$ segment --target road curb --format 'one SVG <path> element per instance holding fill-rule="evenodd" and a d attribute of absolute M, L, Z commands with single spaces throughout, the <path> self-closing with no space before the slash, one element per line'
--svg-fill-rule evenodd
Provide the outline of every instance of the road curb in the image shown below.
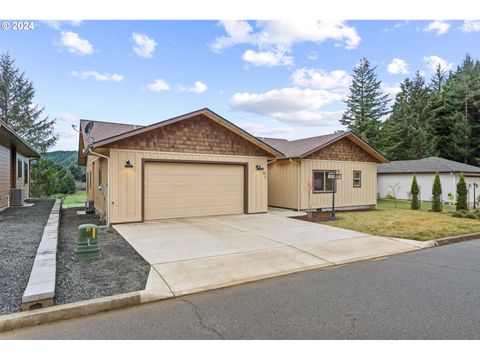
<path fill-rule="evenodd" d="M 94 299 L 68 304 L 61 305 L 23 312 L 4 315 L 0 317 L 0 333 L 9 331 L 25 327 L 38 325 L 90 315 L 108 311 L 137 305 L 161 300 L 173 297 L 162 295 L 153 291 L 147 291 L 144 290 L 123 294 L 116 295 Z"/>
<path fill-rule="evenodd" d="M 458 236 L 446 237 L 442 238 L 433 240 L 431 240 L 435 242 L 435 246 L 439 246 L 456 243 L 466 241 L 480 239 L 480 233 L 472 233 L 474 234 L 456 235 Z"/>

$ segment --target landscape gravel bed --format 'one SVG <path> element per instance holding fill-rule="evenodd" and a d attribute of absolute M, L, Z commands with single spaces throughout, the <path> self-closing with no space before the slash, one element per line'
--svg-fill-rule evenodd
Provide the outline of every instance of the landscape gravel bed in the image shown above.
<path fill-rule="evenodd" d="M 58 242 L 56 287 L 54 300 L 54 304 L 62 304 L 142 290 L 145 288 L 150 266 L 130 245 L 115 229 L 99 226 L 97 236 L 101 257 L 96 259 L 73 261 L 74 249 L 77 237 L 77 229 L 79 225 L 88 223 L 102 225 L 97 215 L 77 215 L 77 211 L 81 208 L 71 208 L 61 210 L 60 230 Z"/>
<path fill-rule="evenodd" d="M 42 237 L 44 228 L 55 200 L 49 199 L 44 200 L 31 200 L 34 206 L 26 207 L 10 207 L 0 212 L 0 314 L 4 314 L 21 311 L 21 303 L 23 293 L 27 285 L 39 243 Z"/>

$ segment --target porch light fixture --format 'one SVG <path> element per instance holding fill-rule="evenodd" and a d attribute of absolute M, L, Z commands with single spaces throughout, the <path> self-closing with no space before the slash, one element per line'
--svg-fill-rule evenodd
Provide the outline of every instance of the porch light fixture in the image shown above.
<path fill-rule="evenodd" d="M 131 164 L 130 160 L 127 160 L 125 163 L 125 168 L 132 168 L 134 167 L 132 163 Z"/>
<path fill-rule="evenodd" d="M 256 170 L 261 171 L 265 170 L 264 169 L 264 167 L 262 167 L 262 166 L 257 164 L 256 166 Z"/>

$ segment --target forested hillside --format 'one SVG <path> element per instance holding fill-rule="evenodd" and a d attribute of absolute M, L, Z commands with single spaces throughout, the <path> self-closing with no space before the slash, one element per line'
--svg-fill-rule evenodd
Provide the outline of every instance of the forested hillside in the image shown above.
<path fill-rule="evenodd" d="M 52 151 L 42 155 L 42 159 L 47 160 L 51 160 L 56 164 L 62 166 L 65 170 L 70 171 L 75 178 L 76 181 L 85 182 L 85 167 L 80 167 L 77 162 L 78 160 L 78 151 Z"/>

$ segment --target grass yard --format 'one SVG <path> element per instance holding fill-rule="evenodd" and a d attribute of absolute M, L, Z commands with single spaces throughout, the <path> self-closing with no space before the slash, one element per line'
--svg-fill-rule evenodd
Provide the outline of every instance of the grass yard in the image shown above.
<path fill-rule="evenodd" d="M 65 208 L 79 207 L 83 207 L 85 206 L 86 196 L 86 192 L 84 191 L 78 191 L 73 194 L 66 195 L 63 199 L 62 203 L 62 207 Z"/>
<path fill-rule="evenodd" d="M 422 204 L 422 211 L 416 211 L 410 210 L 410 201 L 397 201 L 397 209 L 394 208 L 393 200 L 379 200 L 377 204 L 377 211 L 352 212 L 338 213 L 338 220 L 329 222 L 328 225 L 367 233 L 375 235 L 394 237 L 418 240 L 430 240 L 444 237 L 471 233 L 480 232 L 480 220 L 476 219 L 456 218 L 448 215 L 455 210 L 453 207 L 444 205 L 443 213 L 436 213 L 429 211 L 431 204 L 427 203 Z"/>

